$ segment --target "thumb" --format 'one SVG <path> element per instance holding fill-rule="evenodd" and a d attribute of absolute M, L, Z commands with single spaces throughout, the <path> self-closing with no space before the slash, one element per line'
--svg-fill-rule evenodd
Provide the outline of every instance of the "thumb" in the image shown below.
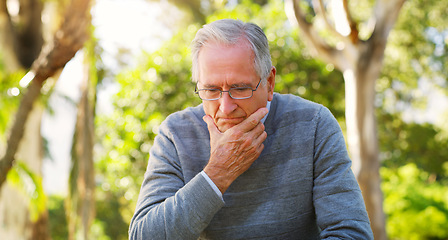
<path fill-rule="evenodd" d="M 209 115 L 205 115 L 203 118 L 204 121 L 207 125 L 207 127 L 209 131 L 210 135 L 215 134 L 221 133 L 215 124 L 213 120 Z"/>

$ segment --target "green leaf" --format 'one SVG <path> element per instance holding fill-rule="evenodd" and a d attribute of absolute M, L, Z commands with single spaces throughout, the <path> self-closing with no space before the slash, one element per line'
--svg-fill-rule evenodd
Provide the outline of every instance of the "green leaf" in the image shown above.
<path fill-rule="evenodd" d="M 31 221 L 37 221 L 39 217 L 46 209 L 46 201 L 47 199 L 43 189 L 42 182 L 42 178 L 33 172 L 27 167 L 25 163 L 18 161 L 17 160 L 15 164 L 8 173 L 7 177 L 7 181 L 14 187 L 20 191 L 26 197 L 29 202 L 30 217 Z"/>

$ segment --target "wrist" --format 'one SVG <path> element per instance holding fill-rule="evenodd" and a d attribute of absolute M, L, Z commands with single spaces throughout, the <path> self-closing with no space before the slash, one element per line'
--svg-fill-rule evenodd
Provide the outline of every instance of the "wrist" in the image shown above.
<path fill-rule="evenodd" d="M 228 188 L 234 180 L 235 179 L 221 169 L 207 165 L 203 170 L 207 175 L 213 182 L 220 191 L 223 194 Z"/>

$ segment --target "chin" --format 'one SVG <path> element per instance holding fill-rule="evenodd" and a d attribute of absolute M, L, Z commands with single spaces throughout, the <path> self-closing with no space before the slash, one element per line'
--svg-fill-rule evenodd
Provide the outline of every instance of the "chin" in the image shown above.
<path fill-rule="evenodd" d="M 219 131 L 223 133 L 234 126 L 236 125 L 226 125 L 228 124 L 222 126 L 218 126 L 218 129 L 221 130 Z"/>
<path fill-rule="evenodd" d="M 224 132 L 229 129 L 239 124 L 245 119 L 242 118 L 238 118 L 240 119 L 234 119 L 228 120 L 230 119 L 225 120 L 219 119 L 217 123 L 215 123 L 220 131 L 223 132 Z"/>

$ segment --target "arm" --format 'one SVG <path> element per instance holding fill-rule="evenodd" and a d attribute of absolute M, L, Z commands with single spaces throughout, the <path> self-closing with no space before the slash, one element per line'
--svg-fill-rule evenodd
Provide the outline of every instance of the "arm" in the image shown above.
<path fill-rule="evenodd" d="M 156 138 L 153 147 L 152 147 L 147 169 L 140 193 L 136 209 L 129 228 L 129 239 L 197 239 L 201 233 L 207 226 L 215 214 L 224 204 L 201 174 L 196 175 L 192 180 L 185 184 L 180 166 L 176 149 L 170 137 L 170 131 L 165 125 L 160 126 L 160 133 Z"/>
<path fill-rule="evenodd" d="M 370 226 L 369 220 L 358 184 L 351 169 L 351 161 L 348 155 L 344 139 L 338 123 L 329 110 L 322 107 L 316 119 L 317 123 L 315 143 L 314 162 L 314 181 L 313 196 L 318 225 L 321 229 L 321 239 L 337 238 L 350 239 L 373 239 L 373 235 Z"/>
<path fill-rule="evenodd" d="M 219 131 L 211 116 L 205 116 L 203 118 L 207 125 L 210 135 L 210 158 L 208 163 L 203 170 L 223 194 L 236 178 L 246 171 L 259 156 L 264 148 L 263 143 L 268 134 L 264 131 L 264 124 L 260 121 L 268 112 L 268 108 L 260 108 L 246 119 L 240 123 L 223 132 Z"/>
<path fill-rule="evenodd" d="M 218 210 L 222 208 L 224 204 L 221 198 L 200 172 L 192 180 L 185 184 L 183 177 L 177 150 L 170 134 L 175 131 L 167 128 L 163 123 L 152 147 L 147 170 L 140 194 L 135 213 L 132 219 L 129 231 L 130 239 L 197 239 L 201 233 L 207 226 Z M 208 126 L 210 137 L 210 159 L 204 171 L 221 192 L 225 192 L 229 185 L 252 164 L 264 148 L 262 143 L 266 137 L 263 124 L 259 123 L 268 110 L 264 108 L 251 115 L 246 120 L 221 134 L 209 116 L 204 118 Z"/>

